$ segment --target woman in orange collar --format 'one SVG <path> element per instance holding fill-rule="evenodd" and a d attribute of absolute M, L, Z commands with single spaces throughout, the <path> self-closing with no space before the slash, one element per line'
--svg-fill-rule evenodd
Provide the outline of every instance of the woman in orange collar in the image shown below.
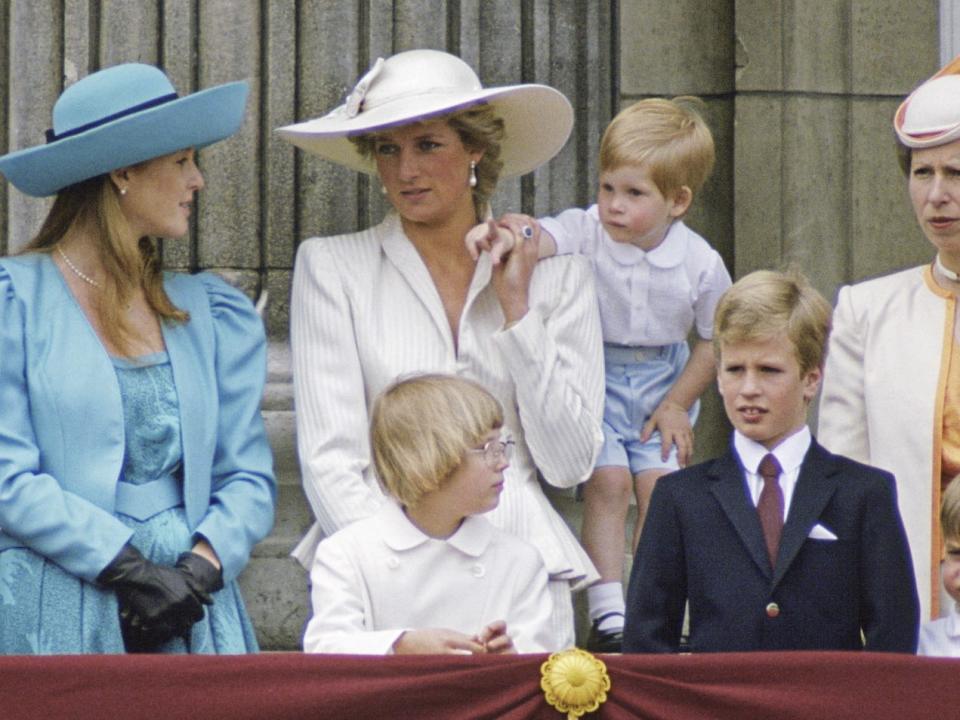
<path fill-rule="evenodd" d="M 901 166 L 908 179 L 908 190 L 918 224 L 936 252 L 931 263 L 840 289 L 834 316 L 834 327 L 826 364 L 819 418 L 819 438 L 831 450 L 889 470 L 896 474 L 900 509 L 908 534 L 925 619 L 938 616 L 945 607 L 940 593 L 939 570 L 942 545 L 937 522 L 942 489 L 960 470 L 960 325 L 956 320 L 960 290 L 960 172 L 960 61 L 959 57 L 919 87 L 901 104 L 894 118 Z"/>

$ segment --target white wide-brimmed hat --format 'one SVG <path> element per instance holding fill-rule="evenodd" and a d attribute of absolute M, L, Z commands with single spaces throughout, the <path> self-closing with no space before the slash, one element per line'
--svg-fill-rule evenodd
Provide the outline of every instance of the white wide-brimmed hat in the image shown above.
<path fill-rule="evenodd" d="M 911 148 L 923 148 L 944 145 L 960 138 L 960 73 L 960 55 L 931 78 L 923 83 L 902 102 L 894 116 L 894 127 L 901 144 Z"/>
<path fill-rule="evenodd" d="M 364 158 L 347 138 L 428 119 L 481 103 L 488 103 L 505 123 L 505 137 L 501 144 L 502 177 L 518 176 L 531 171 L 553 157 L 564 145 L 574 124 L 572 107 L 564 94 L 546 85 L 528 84 L 483 88 L 475 72 L 460 58 L 441 51 L 422 49 L 399 53 L 385 60 L 381 57 L 356 85 L 343 104 L 322 117 L 276 129 L 281 137 L 304 150 L 361 172 L 376 174 L 373 158 Z"/>
<path fill-rule="evenodd" d="M 124 167 L 191 147 L 200 148 L 228 137 L 237 131 L 242 123 L 248 90 L 247 82 L 233 82 L 217 86 L 180 98 L 167 76 L 158 67 L 130 62 L 90 74 L 67 88 L 54 105 L 52 129 L 47 131 L 47 143 L 0 156 L 0 172 L 20 191 L 33 196 L 47 196 L 75 183 Z"/>

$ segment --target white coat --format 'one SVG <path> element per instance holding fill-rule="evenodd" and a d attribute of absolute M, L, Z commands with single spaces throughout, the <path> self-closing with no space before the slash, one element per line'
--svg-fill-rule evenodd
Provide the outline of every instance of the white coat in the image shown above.
<path fill-rule="evenodd" d="M 368 437 L 369 408 L 381 390 L 400 376 L 426 372 L 450 372 L 477 380 L 499 400 L 505 412 L 505 430 L 516 442 L 516 451 L 507 472 L 499 506 L 486 516 L 494 525 L 518 536 L 539 549 L 550 576 L 583 585 L 598 578 L 592 563 L 543 492 L 537 476 L 538 468 L 547 482 L 559 488 L 570 488 L 588 478 L 602 441 L 603 365 L 599 315 L 590 268 L 582 257 L 556 257 L 539 262 L 531 279 L 529 313 L 508 329 L 492 285 L 489 255 L 481 255 L 467 296 L 456 346 L 439 294 L 419 254 L 404 233 L 398 216 L 392 213 L 380 224 L 359 233 L 306 240 L 300 245 L 295 266 L 291 315 L 291 335 L 299 455 L 305 493 L 318 521 L 293 553 L 308 569 L 321 534 L 328 535 L 377 511 L 384 497 L 374 476 Z"/>
<path fill-rule="evenodd" d="M 354 523 L 320 543 L 311 572 L 312 614 L 304 636 L 305 652 L 360 654 L 387 654 L 404 629 L 444 628 L 473 636 L 494 620 L 504 620 L 517 652 L 556 652 L 551 625 L 552 603 L 547 587 L 548 578 L 538 551 L 518 538 L 498 530 L 480 516 L 469 516 L 452 536 L 444 540 L 430 538 L 413 525 L 395 502 L 387 501 L 374 516 Z"/>
<path fill-rule="evenodd" d="M 942 361 L 954 339 L 955 298 L 936 285 L 929 267 L 918 267 L 840 289 L 834 316 L 819 411 L 819 441 L 831 451 L 890 471 L 896 476 L 899 508 L 908 535 L 924 618 L 937 614 L 941 549 L 939 530 L 941 432 L 946 366 Z"/>

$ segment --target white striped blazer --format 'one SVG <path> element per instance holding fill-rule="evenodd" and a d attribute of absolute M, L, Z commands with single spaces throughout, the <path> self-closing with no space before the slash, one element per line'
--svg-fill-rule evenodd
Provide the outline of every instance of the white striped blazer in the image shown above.
<path fill-rule="evenodd" d="M 495 524 L 537 546 L 553 579 L 568 578 L 579 586 L 598 578 L 593 565 L 541 489 L 535 469 L 554 487 L 569 488 L 588 478 L 602 441 L 601 425 L 604 391 L 600 324 L 592 276 L 585 259 L 559 256 L 539 262 L 531 280 L 529 313 L 506 331 L 501 309 L 491 283 L 491 265 L 485 253 L 478 263 L 463 312 L 457 352 L 441 299 L 419 254 L 403 232 L 398 215 L 392 213 L 379 225 L 359 233 L 305 240 L 299 247 L 295 266 L 291 313 L 291 334 L 298 445 L 305 492 L 318 521 L 293 553 L 308 568 L 319 539 L 358 519 L 372 515 L 384 498 L 373 473 L 368 437 L 368 411 L 378 393 L 400 375 L 424 372 L 452 372 L 481 382 L 504 406 L 505 428 L 518 443 L 498 508 L 486 516 Z"/>

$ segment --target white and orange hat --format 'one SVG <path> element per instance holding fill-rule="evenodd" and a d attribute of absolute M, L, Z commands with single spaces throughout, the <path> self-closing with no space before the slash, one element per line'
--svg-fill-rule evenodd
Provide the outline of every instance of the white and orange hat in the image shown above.
<path fill-rule="evenodd" d="M 918 87 L 901 103 L 894 116 L 894 128 L 901 143 L 910 148 L 923 148 L 944 145 L 960 138 L 960 55 Z"/>

